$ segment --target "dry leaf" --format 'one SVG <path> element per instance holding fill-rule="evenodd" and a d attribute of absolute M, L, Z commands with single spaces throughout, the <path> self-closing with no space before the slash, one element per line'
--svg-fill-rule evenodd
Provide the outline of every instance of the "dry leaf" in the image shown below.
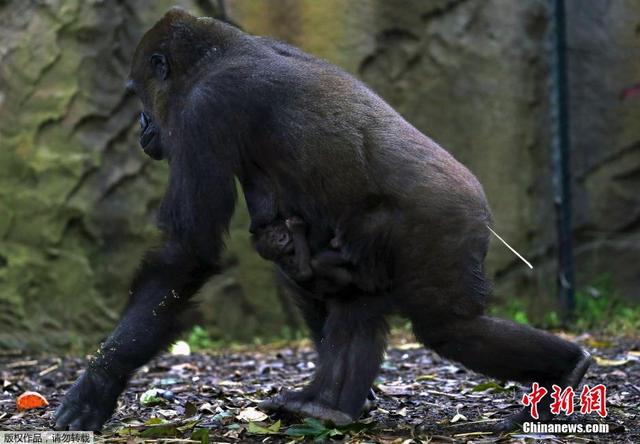
<path fill-rule="evenodd" d="M 451 423 L 455 423 L 459 421 L 466 421 L 468 420 L 466 416 L 465 416 L 460 413 L 456 413 L 456 414 L 450 421 Z"/>
<path fill-rule="evenodd" d="M 249 407 L 242 410 L 236 417 L 238 419 L 247 422 L 260 422 L 266 420 L 269 416 L 253 407 Z"/>
<path fill-rule="evenodd" d="M 433 380 L 437 378 L 437 374 L 433 373 L 431 374 L 427 374 L 418 376 L 416 379 L 416 381 L 418 381 Z"/>
<path fill-rule="evenodd" d="M 396 347 L 395 348 L 402 351 L 406 350 L 410 350 L 417 349 L 422 347 L 422 344 L 415 342 L 411 342 L 413 343 L 407 343 L 399 345 Z"/>
<path fill-rule="evenodd" d="M 178 414 L 175 410 L 167 409 L 157 409 L 156 412 L 162 416 L 168 419 L 174 418 L 174 417 L 178 416 Z"/>
<path fill-rule="evenodd" d="M 600 340 L 595 338 L 591 336 L 590 336 L 585 339 L 585 344 L 591 347 L 596 348 L 608 348 L 612 346 L 612 345 L 611 341 L 605 340 Z"/>
<path fill-rule="evenodd" d="M 213 414 L 217 413 L 217 411 L 215 407 L 210 403 L 206 402 L 198 407 L 198 411 L 201 412 Z"/>
<path fill-rule="evenodd" d="M 600 366 L 618 366 L 626 364 L 631 360 L 628 359 L 610 359 L 604 358 L 597 356 L 595 356 L 596 363 Z"/>
<path fill-rule="evenodd" d="M 413 394 L 413 385 L 407 384 L 387 385 L 383 384 L 379 384 L 377 387 L 379 391 L 386 395 L 391 396 L 407 396 Z"/>

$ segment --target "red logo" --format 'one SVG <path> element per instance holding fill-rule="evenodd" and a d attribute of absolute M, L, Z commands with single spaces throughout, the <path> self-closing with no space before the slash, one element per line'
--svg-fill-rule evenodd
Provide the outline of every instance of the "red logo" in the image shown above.
<path fill-rule="evenodd" d="M 587 385 L 584 385 L 580 393 L 579 401 L 581 414 L 587 414 L 596 413 L 603 418 L 607 416 L 606 401 L 606 388 L 603 384 L 599 384 L 591 388 Z M 553 384 L 551 395 L 552 401 L 550 404 L 550 410 L 552 414 L 557 415 L 563 412 L 567 416 L 571 415 L 574 411 L 574 401 L 575 393 L 573 387 L 567 387 L 563 389 L 559 386 Z M 538 404 L 547 394 L 548 390 L 537 383 L 533 383 L 531 392 L 523 395 L 521 402 L 526 407 L 530 407 L 530 414 L 532 418 L 539 419 Z"/>
<path fill-rule="evenodd" d="M 581 391 L 580 398 L 581 407 L 580 412 L 584 414 L 595 412 L 603 418 L 607 416 L 606 401 L 606 388 L 603 384 L 599 384 L 591 388 L 586 384 Z"/>
<path fill-rule="evenodd" d="M 561 413 L 559 412 L 564 412 L 566 416 L 571 415 L 574 411 L 574 391 L 572 387 L 568 387 L 563 390 L 557 384 L 552 386 L 553 391 L 551 394 L 553 401 L 550 405 L 550 410 L 552 414 L 557 415 Z"/>
<path fill-rule="evenodd" d="M 531 416 L 535 419 L 539 419 L 538 409 L 537 405 L 546 394 L 547 394 L 548 390 L 544 387 L 540 387 L 538 383 L 534 382 L 532 386 L 532 391 L 528 394 L 524 394 L 522 398 L 522 402 L 524 406 L 530 406 L 530 412 Z"/>

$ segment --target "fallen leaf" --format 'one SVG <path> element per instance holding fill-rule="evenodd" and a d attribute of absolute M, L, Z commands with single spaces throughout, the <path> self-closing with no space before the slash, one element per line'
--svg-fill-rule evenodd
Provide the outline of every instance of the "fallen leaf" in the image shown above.
<path fill-rule="evenodd" d="M 499 383 L 495 381 L 487 381 L 476 385 L 470 392 L 481 392 L 488 391 L 491 393 L 498 393 L 509 392 L 513 386 L 510 388 L 503 386 Z"/>
<path fill-rule="evenodd" d="M 135 436 L 139 435 L 140 431 L 139 429 L 133 428 L 129 426 L 125 426 L 119 428 L 115 430 L 115 434 L 118 436 Z"/>
<path fill-rule="evenodd" d="M 631 360 L 628 359 L 610 359 L 604 358 L 597 356 L 595 356 L 596 363 L 600 366 L 618 366 L 626 364 Z"/>
<path fill-rule="evenodd" d="M 608 348 L 612 346 L 612 345 L 611 341 L 605 340 L 600 340 L 595 338 L 591 336 L 590 336 L 585 339 L 585 344 L 591 347 L 596 348 Z"/>
<path fill-rule="evenodd" d="M 437 376 L 436 374 L 424 374 L 426 375 L 421 375 L 416 378 L 416 381 L 435 380 Z"/>
<path fill-rule="evenodd" d="M 484 432 L 480 431 L 478 432 L 473 432 L 457 434 L 453 435 L 455 437 L 464 437 L 477 436 L 490 435 L 494 433 L 492 432 Z M 547 437 L 550 435 L 544 435 L 543 436 Z"/>
<path fill-rule="evenodd" d="M 146 406 L 151 406 L 161 404 L 166 402 L 166 399 L 164 395 L 165 390 L 155 389 L 150 389 L 141 394 L 139 399 L 141 405 Z"/>
<path fill-rule="evenodd" d="M 16 402 L 16 406 L 19 411 L 34 409 L 48 406 L 49 404 L 47 400 L 44 396 L 37 392 L 31 391 L 26 391 L 17 398 Z"/>
<path fill-rule="evenodd" d="M 258 422 L 266 420 L 269 417 L 265 413 L 260 411 L 253 407 L 249 407 L 242 410 L 236 417 L 238 419 L 247 422 Z"/>
<path fill-rule="evenodd" d="M 215 414 L 217 413 L 216 409 L 211 403 L 207 402 L 198 407 L 198 411 L 201 412 L 213 414 Z"/>
<path fill-rule="evenodd" d="M 163 378 L 158 381 L 158 385 L 174 385 L 180 382 L 177 378 L 169 377 L 167 378 Z"/>
<path fill-rule="evenodd" d="M 159 414 L 166 418 L 170 419 L 175 417 L 179 415 L 178 414 L 175 410 L 167 409 L 158 409 L 157 412 Z"/>
<path fill-rule="evenodd" d="M 184 411 L 184 416 L 188 418 L 189 417 L 195 416 L 198 412 L 198 408 L 193 402 L 189 401 L 185 404 Z M 213 413 L 213 411 L 210 412 Z"/>
<path fill-rule="evenodd" d="M 616 377 L 622 379 L 624 379 L 628 377 L 627 373 L 621 370 L 617 369 L 603 376 L 608 377 Z"/>
<path fill-rule="evenodd" d="M 395 348 L 402 351 L 409 350 L 417 349 L 423 347 L 422 344 L 415 342 L 410 342 L 412 343 L 407 343 L 399 345 Z"/>
<path fill-rule="evenodd" d="M 467 417 L 463 415 L 460 413 L 456 413 L 452 419 L 450 421 L 451 423 L 455 423 L 459 421 L 468 421 Z"/>
<path fill-rule="evenodd" d="M 449 393 L 433 390 L 427 390 L 426 392 L 430 394 L 439 395 L 455 398 L 460 398 L 462 395 L 454 393 Z"/>
<path fill-rule="evenodd" d="M 177 427 L 177 430 L 181 432 L 185 432 L 185 431 L 194 429 L 196 425 L 200 423 L 202 419 L 197 419 L 195 420 L 189 421 Z"/>
<path fill-rule="evenodd" d="M 303 424 L 290 426 L 286 431 L 285 434 L 291 436 L 296 436 L 308 438 L 312 438 L 317 441 L 322 441 L 326 440 L 330 437 L 344 435 L 344 433 L 336 428 L 326 427 L 320 420 L 313 418 L 304 418 Z"/>
<path fill-rule="evenodd" d="M 269 435 L 280 434 L 281 422 L 282 421 L 278 420 L 273 424 L 269 426 L 265 427 L 257 424 L 251 421 L 248 426 L 248 432 L 253 434 L 264 435 Z"/>
<path fill-rule="evenodd" d="M 229 411 L 222 411 L 214 415 L 212 418 L 212 421 L 223 422 L 229 422 L 229 418 L 233 418 L 233 413 Z"/>
<path fill-rule="evenodd" d="M 176 426 L 172 424 L 168 424 L 164 425 L 160 425 L 148 428 L 139 434 L 140 437 L 149 438 L 154 438 L 173 437 L 177 436 L 178 432 Z"/>
<path fill-rule="evenodd" d="M 237 441 L 239 437 L 240 433 L 240 431 L 238 430 L 232 429 L 223 434 L 223 437 L 231 439 L 235 441 Z"/>
<path fill-rule="evenodd" d="M 377 387 L 378 390 L 384 394 L 390 396 L 407 396 L 413 394 L 413 385 L 407 384 L 401 384 L 391 385 L 379 384 Z"/>
<path fill-rule="evenodd" d="M 201 429 L 195 429 L 192 433 L 190 438 L 193 440 L 200 441 L 201 444 L 209 444 L 210 440 L 210 434 L 209 429 L 203 428 L 199 428 Z"/>

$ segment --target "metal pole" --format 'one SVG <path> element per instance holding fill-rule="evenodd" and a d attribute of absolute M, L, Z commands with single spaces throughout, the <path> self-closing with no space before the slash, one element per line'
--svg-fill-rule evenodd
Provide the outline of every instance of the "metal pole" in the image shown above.
<path fill-rule="evenodd" d="M 572 241 L 570 157 L 570 140 L 566 58 L 566 38 L 565 5 L 564 0 L 550 0 L 551 6 L 551 18 L 550 22 L 552 42 L 550 70 L 551 86 L 551 111 L 552 129 L 551 152 L 555 211 L 558 248 L 557 280 L 561 305 L 564 319 L 568 320 L 571 316 L 575 307 L 574 271 Z"/>

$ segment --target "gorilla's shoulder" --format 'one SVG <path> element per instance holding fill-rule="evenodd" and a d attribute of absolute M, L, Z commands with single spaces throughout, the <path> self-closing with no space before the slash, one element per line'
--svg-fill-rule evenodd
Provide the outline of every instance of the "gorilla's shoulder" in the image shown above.
<path fill-rule="evenodd" d="M 259 43 L 266 49 L 270 50 L 281 56 L 304 62 L 323 64 L 327 64 L 327 62 L 321 59 L 311 55 L 303 51 L 298 48 L 273 38 L 260 36 L 256 36 L 255 40 Z"/>

